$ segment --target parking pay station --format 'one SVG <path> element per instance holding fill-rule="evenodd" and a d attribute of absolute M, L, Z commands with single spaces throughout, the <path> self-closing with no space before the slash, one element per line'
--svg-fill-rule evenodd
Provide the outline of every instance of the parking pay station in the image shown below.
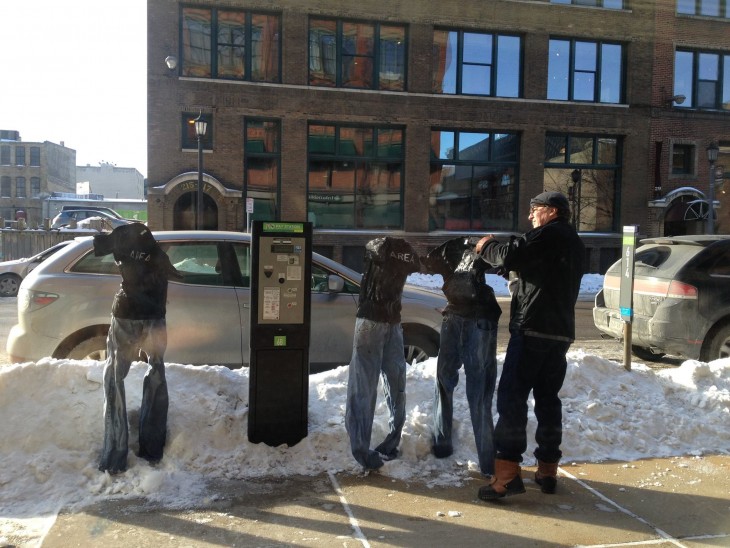
<path fill-rule="evenodd" d="M 248 426 L 248 439 L 254 443 L 262 442 L 275 446 L 285 443 L 291 446 L 307 436 L 308 406 L 311 279 L 311 252 L 312 232 L 311 223 L 253 221 L 252 228 L 249 409 Z"/>

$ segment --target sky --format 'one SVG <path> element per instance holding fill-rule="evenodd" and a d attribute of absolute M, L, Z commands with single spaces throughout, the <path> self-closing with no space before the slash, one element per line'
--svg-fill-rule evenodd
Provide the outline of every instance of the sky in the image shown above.
<path fill-rule="evenodd" d="M 0 0 L 0 42 L 3 55 L 0 91 L 0 129 L 19 131 L 23 142 L 50 141 L 76 150 L 77 165 L 96 165 L 106 162 L 122 167 L 133 167 L 147 177 L 146 45 L 146 0 L 72 0 L 66 3 L 55 0 L 24 0 L 16 2 Z"/>
<path fill-rule="evenodd" d="M 146 364 L 134 363 L 125 382 L 130 429 L 129 469 L 116 477 L 96 470 L 103 436 L 103 362 L 44 359 L 38 362 L 0 366 L 0 545 L 39 546 L 61 508 L 71 512 L 101 500 L 142 498 L 155 505 L 171 509 L 197 507 L 216 495 L 208 482 L 276 476 L 364 473 L 351 455 L 344 423 L 348 365 L 310 376 L 308 399 L 308 436 L 292 447 L 250 443 L 247 436 L 249 369 L 232 370 L 214 365 L 200 366 L 166 363 L 169 394 L 168 439 L 163 460 L 155 467 L 135 457 L 136 425 Z M 653 457 L 678 457 L 680 467 L 704 454 L 730 453 L 730 358 L 712 362 L 686 361 L 676 368 L 652 369 L 636 361 L 628 372 L 623 364 L 586 353 L 576 344 L 568 352 L 568 371 L 560 394 L 564 408 L 563 467 L 575 462 L 628 461 Z M 429 451 L 436 358 L 407 367 L 406 420 L 398 459 L 385 463 L 379 474 L 433 486 L 466 486 L 470 471 L 478 472 L 477 458 L 465 395 L 463 369 L 454 397 L 454 454 L 448 459 L 435 459 Z M 386 435 L 389 413 L 379 392 L 373 431 L 373 447 Z M 525 466 L 534 465 L 534 422 L 531 403 Z M 586 275 L 581 293 L 594 294 L 601 282 L 601 276 Z M 417 275 L 408 280 L 427 287 L 440 287 L 440 277 Z M 493 279 L 498 297 L 508 293 Z M 499 375 L 505 355 L 501 352 L 498 356 Z"/>

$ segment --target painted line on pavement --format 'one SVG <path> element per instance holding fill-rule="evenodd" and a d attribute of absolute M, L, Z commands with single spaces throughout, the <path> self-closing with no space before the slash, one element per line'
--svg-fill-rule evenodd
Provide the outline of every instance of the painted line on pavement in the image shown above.
<path fill-rule="evenodd" d="M 359 541 L 365 547 L 370 548 L 370 544 L 359 526 L 359 524 L 353 513 L 345 496 L 333 472 L 328 471 L 328 475 L 335 491 L 338 496 L 343 507 L 349 518 L 350 524 L 353 530 L 355 539 Z"/>

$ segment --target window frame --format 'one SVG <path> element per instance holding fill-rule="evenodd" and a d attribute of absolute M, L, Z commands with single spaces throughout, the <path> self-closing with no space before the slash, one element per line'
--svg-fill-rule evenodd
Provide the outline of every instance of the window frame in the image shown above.
<path fill-rule="evenodd" d="M 311 16 L 308 19 L 307 44 L 307 64 L 308 72 L 307 81 L 309 86 L 317 86 L 352 89 L 366 89 L 384 92 L 403 92 L 408 90 L 408 62 L 409 28 L 407 24 L 395 22 L 372 21 L 368 20 Z M 343 58 L 350 56 L 344 50 L 344 33 L 342 28 L 346 25 L 371 25 L 373 30 L 372 39 L 372 51 L 369 55 L 353 54 L 352 57 L 371 58 L 372 66 L 370 77 L 371 86 L 363 86 L 347 85 L 344 80 Z M 401 65 L 402 85 L 383 87 L 381 77 L 385 69 L 390 65 L 384 57 L 386 54 L 383 33 L 383 28 L 395 28 L 402 29 L 403 43 L 399 48 L 402 53 L 398 56 Z M 327 74 L 324 68 L 328 60 L 324 53 L 314 57 L 313 52 L 315 43 L 319 52 L 323 52 L 326 48 L 322 46 L 322 37 L 328 35 L 322 34 L 317 41 L 313 40 L 315 30 L 313 24 L 319 21 L 323 23 L 335 23 L 334 39 L 334 83 L 328 84 L 324 77 L 317 80 L 313 74 L 313 67 L 317 66 L 322 67 L 321 74 Z"/>
<path fill-rule="evenodd" d="M 281 221 L 281 152 L 282 120 L 277 118 L 244 117 L 243 124 L 243 135 L 244 139 L 243 150 L 243 161 L 244 183 L 243 193 L 245 205 L 249 196 L 249 189 L 251 185 L 249 167 L 250 161 L 264 161 L 273 162 L 276 166 L 276 187 L 273 192 L 273 217 L 264 215 L 258 215 L 256 211 L 256 198 L 252 196 L 254 208 L 253 213 L 247 213 L 247 220 Z M 269 151 L 257 151 L 249 150 L 249 124 L 276 124 L 275 150 Z"/>
<path fill-rule="evenodd" d="M 320 223 L 319 228 L 363 230 L 402 230 L 404 225 L 405 153 L 406 125 L 359 124 L 324 121 L 309 121 L 307 128 L 307 216 L 317 225 L 317 216 L 321 210 L 311 207 L 313 203 L 342 208 L 344 214 L 333 210 L 332 215 L 349 215 L 348 223 Z M 318 186 L 312 187 L 313 165 L 325 166 L 329 192 L 324 192 Z M 312 131 L 313 127 L 331 128 L 331 132 L 325 131 L 320 135 L 331 141 L 331 147 L 313 149 L 315 135 Z M 349 212 L 344 209 L 347 205 L 348 188 L 343 188 L 344 192 L 338 192 L 337 184 L 349 184 L 347 173 L 352 173 L 352 204 Z M 397 207 L 387 199 L 393 194 L 390 190 L 391 174 L 397 174 L 398 189 L 397 194 Z M 372 214 L 371 208 L 384 206 L 385 210 L 380 216 Z M 343 130 L 362 139 L 342 139 Z M 335 180 L 334 173 L 345 172 L 344 177 Z M 386 219 L 383 224 L 372 223 L 373 219 Z M 397 222 L 387 221 L 395 211 Z M 361 175 L 369 186 L 361 185 Z M 393 136 L 399 137 L 397 144 L 393 144 Z M 371 188 L 381 191 L 373 195 Z M 357 143 L 362 146 L 359 152 L 356 147 Z M 374 199 L 368 204 L 367 197 Z M 371 138 L 367 139 L 368 132 Z"/>
<path fill-rule="evenodd" d="M 195 135 L 194 120 L 200 116 L 207 123 L 206 132 L 202 139 L 203 150 L 212 152 L 214 148 L 214 121 L 212 113 L 207 113 L 181 112 L 181 140 L 180 145 L 182 150 L 198 150 L 198 139 Z"/>
<path fill-rule="evenodd" d="M 181 4 L 179 8 L 179 75 L 184 77 L 272 83 L 281 83 L 282 63 L 282 14 L 274 11 L 205 6 L 194 4 Z M 274 17 L 277 21 L 275 52 L 276 68 L 270 78 L 255 78 L 253 70 L 256 53 L 253 21 L 256 16 Z M 208 33 L 204 33 L 203 39 L 207 38 L 208 43 L 199 48 L 202 52 L 200 65 L 204 67 L 204 72 L 200 74 L 193 73 L 195 64 L 191 60 L 191 54 L 186 59 L 186 25 L 185 14 L 186 10 L 201 10 L 210 12 Z M 240 13 L 244 15 L 244 41 L 242 45 L 231 42 L 224 42 L 220 40 L 221 25 L 218 20 L 221 12 Z M 222 47 L 242 47 L 244 51 L 243 60 L 243 74 L 240 78 L 230 74 L 222 74 L 219 65 L 219 58 Z M 202 61 L 207 55 L 207 63 Z"/>
<path fill-rule="evenodd" d="M 698 148 L 695 142 L 680 140 L 672 140 L 670 144 L 670 156 L 669 175 L 670 179 L 676 179 L 697 178 L 697 158 Z M 676 154 L 680 149 L 686 153 L 683 155 L 684 161 L 682 162 L 684 169 L 679 171 L 675 166 L 675 158 Z"/>
<path fill-rule="evenodd" d="M 545 154 L 543 160 L 545 190 L 558 190 L 566 195 L 571 203 L 571 211 L 576 229 L 582 232 L 617 232 L 620 218 L 624 137 L 616 134 L 588 134 L 553 131 L 548 131 L 545 135 Z M 580 230 L 580 213 L 576 216 L 573 204 L 577 202 L 583 202 L 578 210 L 582 211 L 589 199 L 584 200 L 580 191 L 584 180 L 592 181 L 586 177 L 592 176 L 597 190 L 598 186 L 596 173 L 613 172 L 613 194 L 602 199 L 598 195 L 598 189 L 593 205 L 598 209 L 608 200 L 612 200 L 612 208 L 609 227 L 590 230 Z M 568 178 L 578 169 L 581 178 L 577 189 L 567 181 L 568 193 L 562 188 L 552 188 L 548 184 L 551 180 L 545 175 L 550 170 L 557 170 Z M 601 142 L 615 141 L 615 156 L 612 161 L 604 161 L 600 158 Z M 584 144 L 591 140 L 591 159 L 577 159 L 573 158 L 589 147 Z M 561 147 L 553 153 L 550 147 L 562 141 Z M 589 175 L 583 178 L 586 171 Z M 557 159 L 562 155 L 562 160 Z"/>
<path fill-rule="evenodd" d="M 433 73 L 432 92 L 437 94 L 516 98 L 523 97 L 524 75 L 524 38 L 522 34 L 469 30 L 445 27 L 435 27 L 433 31 L 432 48 L 432 61 L 434 68 Z M 499 94 L 499 87 L 504 84 L 500 76 L 500 39 L 517 39 L 519 48 L 516 93 L 506 94 Z M 450 33 L 456 33 L 456 45 L 455 60 L 456 61 L 454 91 L 443 91 L 444 85 L 445 71 L 440 83 L 437 80 L 441 56 L 436 43 L 438 33 L 446 33 L 446 41 L 449 42 Z M 488 62 L 464 61 L 464 55 L 465 35 L 471 35 L 489 37 L 491 54 Z M 488 67 L 489 77 L 489 90 L 485 93 L 476 93 L 464 92 L 464 67 Z"/>
<path fill-rule="evenodd" d="M 703 13 L 705 7 L 710 7 L 710 0 L 677 0 L 676 5 L 676 14 L 679 16 L 686 16 L 709 17 L 715 18 L 730 19 L 730 0 L 717 0 L 717 14 L 707 13 Z"/>
<path fill-rule="evenodd" d="M 685 101 L 681 104 L 672 104 L 675 109 L 690 109 L 726 112 L 730 111 L 730 51 L 709 50 L 677 47 L 674 53 L 674 83 L 673 87 L 674 95 L 684 95 Z M 703 65 L 703 56 L 717 56 L 716 69 L 716 79 L 702 78 Z M 714 85 L 714 101 L 711 107 L 706 104 L 699 105 L 700 96 L 708 91 L 710 85 Z M 691 55 L 690 63 L 691 81 L 688 86 L 686 82 L 687 78 L 682 71 L 687 64 L 687 60 L 681 57 Z"/>
<path fill-rule="evenodd" d="M 548 43 L 548 71 L 547 100 L 566 101 L 597 104 L 625 104 L 626 96 L 627 47 L 624 43 L 611 40 L 593 40 L 570 37 L 550 36 Z M 605 47 L 620 47 L 620 66 L 617 74 L 606 74 L 603 66 Z M 593 60 L 593 71 L 586 68 L 576 68 L 576 64 L 581 60 L 576 61 L 576 50 L 582 45 L 595 45 L 596 51 Z M 576 74 L 594 75 L 592 94 L 593 98 L 589 99 L 576 98 Z M 559 42 L 569 44 L 567 75 L 561 75 L 564 69 L 560 67 L 553 67 L 554 60 L 553 45 Z M 602 100 L 602 89 L 604 82 L 608 83 L 610 79 L 619 79 L 619 92 L 616 100 Z M 551 96 L 552 82 L 567 76 L 567 89 L 565 93 L 566 97 Z M 562 86 L 557 90 L 560 92 Z"/>

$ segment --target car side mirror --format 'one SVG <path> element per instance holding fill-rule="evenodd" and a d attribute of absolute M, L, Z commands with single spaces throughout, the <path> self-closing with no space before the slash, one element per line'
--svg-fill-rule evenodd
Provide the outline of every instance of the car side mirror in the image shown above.
<path fill-rule="evenodd" d="M 338 275 L 330 274 L 328 277 L 328 291 L 333 293 L 337 293 L 341 292 L 344 288 L 344 279 Z"/>

